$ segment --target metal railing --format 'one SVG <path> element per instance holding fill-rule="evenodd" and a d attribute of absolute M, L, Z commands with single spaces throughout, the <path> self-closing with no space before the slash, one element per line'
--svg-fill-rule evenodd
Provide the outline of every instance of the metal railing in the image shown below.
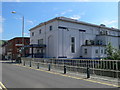
<path fill-rule="evenodd" d="M 27 65 L 31 67 L 42 68 L 40 67 L 48 69 L 49 72 L 52 69 L 63 72 L 64 74 L 69 73 L 85 74 L 87 75 L 87 78 L 90 78 L 90 76 L 95 75 L 100 76 L 104 76 L 113 78 L 117 80 L 119 77 L 120 79 L 120 60 L 96 60 L 80 59 L 63 59 L 47 58 L 22 58 L 22 63 L 23 65 Z"/>

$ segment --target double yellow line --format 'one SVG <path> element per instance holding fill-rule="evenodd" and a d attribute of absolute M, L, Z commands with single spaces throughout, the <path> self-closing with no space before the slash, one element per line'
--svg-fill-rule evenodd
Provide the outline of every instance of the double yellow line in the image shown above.
<path fill-rule="evenodd" d="M 18 66 L 25 67 L 27 68 L 36 70 L 45 72 L 58 75 L 66 77 L 68 77 L 81 80 L 87 81 L 95 83 L 97 83 L 110 86 L 117 87 L 117 88 L 120 87 L 120 86 L 113 84 L 102 82 L 89 79 L 84 79 L 79 77 L 71 76 L 66 74 L 62 74 L 50 71 L 48 71 L 41 69 L 37 69 L 30 67 L 24 66 L 17 64 Z"/>
<path fill-rule="evenodd" d="M 1 81 L 0 84 L 1 88 L 0 89 L 4 90 L 8 90 L 7 89 L 3 84 Z"/>

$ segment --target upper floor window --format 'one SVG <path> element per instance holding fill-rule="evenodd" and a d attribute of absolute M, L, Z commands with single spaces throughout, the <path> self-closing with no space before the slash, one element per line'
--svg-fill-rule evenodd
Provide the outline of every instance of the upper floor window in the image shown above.
<path fill-rule="evenodd" d="M 101 54 L 103 54 L 103 48 L 101 51 Z"/>
<path fill-rule="evenodd" d="M 32 36 L 34 36 L 34 32 L 32 32 Z"/>
<path fill-rule="evenodd" d="M 71 52 L 74 53 L 75 53 L 75 37 L 71 37 Z"/>
<path fill-rule="evenodd" d="M 52 26 L 50 26 L 49 28 L 50 32 L 52 30 Z"/>
<path fill-rule="evenodd" d="M 39 34 L 41 34 L 41 28 L 39 31 Z"/>
<path fill-rule="evenodd" d="M 29 44 L 30 43 L 29 40 L 26 40 L 26 43 Z"/>
<path fill-rule="evenodd" d="M 87 49 L 85 47 L 84 52 L 84 54 L 87 54 Z"/>
<path fill-rule="evenodd" d="M 21 42 L 18 40 L 15 42 L 18 44 Z"/>
<path fill-rule="evenodd" d="M 107 49 L 104 49 L 104 54 L 107 54 Z"/>

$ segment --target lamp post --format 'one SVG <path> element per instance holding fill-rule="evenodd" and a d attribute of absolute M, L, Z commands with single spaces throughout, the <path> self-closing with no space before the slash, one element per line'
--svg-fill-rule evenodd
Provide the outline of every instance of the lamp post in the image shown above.
<path fill-rule="evenodd" d="M 11 13 L 20 15 L 21 17 L 22 15 L 22 42 L 23 50 L 23 54 L 22 54 L 24 57 L 24 16 L 22 14 L 15 12 L 17 11 L 12 11 Z"/>

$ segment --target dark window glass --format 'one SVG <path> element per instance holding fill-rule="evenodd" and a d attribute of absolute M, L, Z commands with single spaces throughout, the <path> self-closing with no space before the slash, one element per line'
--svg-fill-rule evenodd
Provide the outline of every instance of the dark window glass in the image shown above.
<path fill-rule="evenodd" d="M 103 53 L 103 49 L 102 48 L 101 53 Z"/>
<path fill-rule="evenodd" d="M 18 40 L 15 42 L 18 44 L 21 42 Z"/>
<path fill-rule="evenodd" d="M 107 49 L 105 49 L 104 52 L 104 54 L 107 54 Z"/>
<path fill-rule="evenodd" d="M 96 48 L 95 53 L 98 54 L 98 49 L 97 50 Z"/>
<path fill-rule="evenodd" d="M 29 40 L 26 40 L 26 43 L 29 44 Z"/>
<path fill-rule="evenodd" d="M 43 39 L 39 39 L 38 42 L 38 44 L 43 44 Z"/>
<path fill-rule="evenodd" d="M 87 54 L 87 49 L 84 49 L 84 54 Z"/>
<path fill-rule="evenodd" d="M 41 34 L 41 28 L 39 31 L 39 34 Z"/>
<path fill-rule="evenodd" d="M 32 32 L 32 36 L 34 36 L 34 32 Z"/>
<path fill-rule="evenodd" d="M 52 30 L 52 26 L 49 27 L 50 31 Z"/>
<path fill-rule="evenodd" d="M 71 52 L 74 53 L 75 53 L 75 38 L 73 37 L 71 37 Z"/>

